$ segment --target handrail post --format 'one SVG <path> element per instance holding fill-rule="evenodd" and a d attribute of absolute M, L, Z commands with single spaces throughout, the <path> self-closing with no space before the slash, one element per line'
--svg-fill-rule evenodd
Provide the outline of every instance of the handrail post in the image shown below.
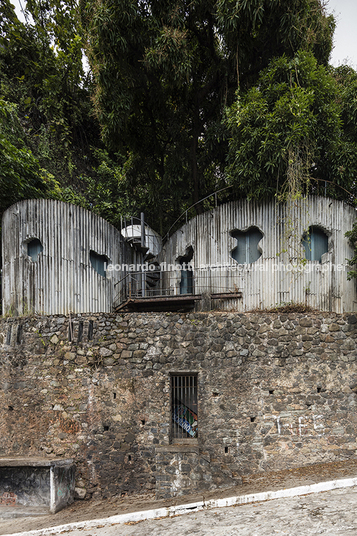
<path fill-rule="evenodd" d="M 145 213 L 141 212 L 141 238 L 142 256 L 141 277 L 142 297 L 145 297 L 146 293 L 145 285 L 146 285 L 145 277 L 144 264 L 144 259 L 145 253 L 144 253 L 146 245 L 145 244 L 145 227 L 144 214 Z"/>
<path fill-rule="evenodd" d="M 213 196 L 217 197 L 216 198 L 216 208 L 218 205 L 218 201 L 217 194 L 230 188 L 232 188 L 232 185 L 229 185 L 214 192 L 210 194 L 198 201 L 193 204 L 180 215 L 171 226 L 168 231 L 167 234 L 167 239 L 169 239 L 171 229 L 179 222 L 184 215 L 186 215 L 186 224 L 187 222 L 188 214 L 188 210 L 189 210 L 194 207 L 198 204 L 203 202 L 204 200 L 208 199 Z"/>
<path fill-rule="evenodd" d="M 141 216 L 141 247 L 144 248 L 145 248 L 145 225 L 144 218 L 144 214 L 142 211 Z"/>

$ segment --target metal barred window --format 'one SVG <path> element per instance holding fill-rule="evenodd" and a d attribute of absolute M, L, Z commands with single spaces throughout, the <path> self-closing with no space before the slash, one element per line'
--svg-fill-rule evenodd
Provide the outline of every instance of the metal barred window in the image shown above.
<path fill-rule="evenodd" d="M 177 439 L 183 439 L 198 438 L 198 433 L 197 397 L 197 375 L 173 375 L 171 378 L 172 414 L 172 438 Z"/>

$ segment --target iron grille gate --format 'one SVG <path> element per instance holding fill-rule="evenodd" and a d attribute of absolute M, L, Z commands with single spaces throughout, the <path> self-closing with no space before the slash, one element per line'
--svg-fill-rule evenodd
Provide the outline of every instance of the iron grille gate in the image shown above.
<path fill-rule="evenodd" d="M 172 437 L 177 439 L 194 438 L 198 436 L 197 396 L 197 375 L 176 375 L 171 377 L 172 414 Z"/>

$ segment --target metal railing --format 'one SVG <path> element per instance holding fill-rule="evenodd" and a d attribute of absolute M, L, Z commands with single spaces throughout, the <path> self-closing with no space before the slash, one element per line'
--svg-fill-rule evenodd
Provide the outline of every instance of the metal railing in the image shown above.
<path fill-rule="evenodd" d="M 232 185 L 229 185 L 214 192 L 206 196 L 193 204 L 184 211 L 175 221 L 171 226 L 165 236 L 165 239 L 168 240 L 170 236 L 170 234 L 172 230 L 183 217 L 185 217 L 186 223 L 188 222 L 188 217 L 189 211 L 198 205 L 207 200 L 213 197 L 214 197 L 215 204 L 215 208 L 217 208 L 218 204 L 218 194 L 231 188 L 232 188 Z"/>
<path fill-rule="evenodd" d="M 126 239 L 131 238 L 138 237 L 136 233 L 133 237 L 133 229 L 137 226 L 145 225 L 145 237 L 149 237 L 150 233 L 150 227 L 148 223 L 144 220 L 144 216 L 142 212 L 141 218 L 134 216 L 121 216 L 121 226 L 120 228 L 123 235 Z M 221 193 L 232 188 L 232 185 L 227 185 L 229 186 L 224 187 L 209 194 L 203 198 L 194 203 L 184 211 L 180 215 L 171 226 L 165 235 L 163 239 L 166 240 L 170 237 L 170 233 L 179 222 L 185 217 L 185 222 L 187 223 L 189 218 L 189 214 L 192 209 L 201 204 L 205 201 L 214 198 L 214 206 L 217 207 L 218 206 L 219 196 Z M 152 235 L 152 238 L 156 239 L 157 237 L 156 233 Z"/>
<path fill-rule="evenodd" d="M 128 272 L 117 284 L 119 290 L 114 300 L 114 309 L 120 306 L 128 300 L 168 297 L 200 295 L 204 293 L 208 293 L 212 295 L 229 294 L 236 294 L 242 291 L 244 284 L 244 277 L 240 271 L 232 271 L 230 267 L 225 266 L 212 269 L 161 270 L 154 266 L 152 270 L 132 272 Z"/>

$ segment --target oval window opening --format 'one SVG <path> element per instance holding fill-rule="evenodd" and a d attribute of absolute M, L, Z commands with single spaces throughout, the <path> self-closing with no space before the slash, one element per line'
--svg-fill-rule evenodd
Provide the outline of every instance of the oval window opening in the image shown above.
<path fill-rule="evenodd" d="M 260 230 L 256 227 L 251 227 L 245 231 L 238 230 L 236 231 L 231 231 L 230 235 L 238 241 L 237 245 L 231 252 L 232 258 L 240 264 L 249 264 L 255 262 L 260 258 L 262 254 L 258 246 L 259 242 L 264 237 Z"/>
<path fill-rule="evenodd" d="M 310 226 L 308 232 L 303 235 L 302 242 L 303 246 L 305 250 L 305 258 L 309 261 L 315 261 L 322 262 L 322 255 L 328 252 L 328 237 L 325 232 L 321 229 L 317 227 Z"/>
<path fill-rule="evenodd" d="M 30 258 L 31 256 L 31 258 L 33 262 L 37 262 L 38 258 L 38 254 L 42 252 L 43 251 L 43 247 L 41 241 L 37 238 L 30 240 L 27 244 L 27 253 Z"/>

